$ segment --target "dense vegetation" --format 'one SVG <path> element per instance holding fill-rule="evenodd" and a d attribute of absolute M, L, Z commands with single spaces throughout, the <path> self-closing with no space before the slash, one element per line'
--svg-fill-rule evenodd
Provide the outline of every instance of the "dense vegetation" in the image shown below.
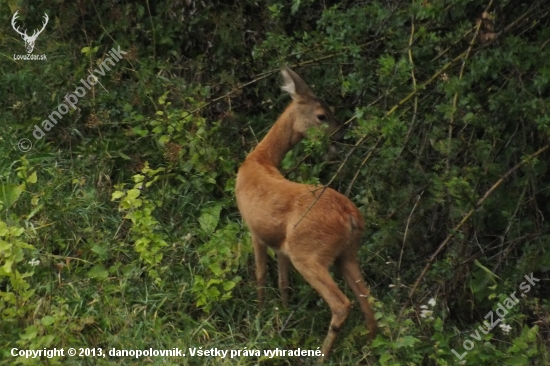
<path fill-rule="evenodd" d="M 362 211 L 368 226 L 360 252 L 360 261 L 371 288 L 381 332 L 370 347 L 366 345 L 366 330 L 361 313 L 355 307 L 342 330 L 331 357 L 333 364 L 403 365 L 550 365 L 550 174 L 547 162 L 550 156 L 550 6 L 547 1 L 435 0 L 338 1 L 282 0 L 134 2 L 126 1 L 8 1 L 0 4 L 1 25 L 0 104 L 0 364 L 227 364 L 310 365 L 314 358 L 249 356 L 222 359 L 211 357 L 62 357 L 31 359 L 11 356 L 11 349 L 93 348 L 112 349 L 167 349 L 196 347 L 230 350 L 317 349 L 325 335 L 331 313 L 311 287 L 294 272 L 291 309 L 283 309 L 277 294 L 275 262 L 271 261 L 267 309 L 258 313 L 250 241 L 233 199 L 235 172 L 246 155 L 260 140 L 289 101 L 279 88 L 278 69 L 286 64 L 294 68 L 347 124 L 346 135 L 335 144 L 339 153 L 327 155 L 327 139 L 309 138 L 286 156 L 282 168 L 293 181 L 326 183 L 351 198 Z M 45 12 L 51 19 L 35 43 L 34 54 L 46 54 L 47 61 L 14 60 L 14 54 L 26 54 L 23 42 L 8 21 L 18 9 L 20 29 L 40 29 Z M 92 73 L 99 80 L 47 131 L 44 122 Z M 479 331 L 488 314 L 500 305 L 509 305 L 505 319 L 491 330 Z M 19 140 L 28 138 L 33 148 L 23 153 Z M 45 131 L 38 141 L 33 134 L 36 124 Z M 119 62 L 109 51 L 121 49 Z M 515 292 L 516 305 L 505 299 Z"/>

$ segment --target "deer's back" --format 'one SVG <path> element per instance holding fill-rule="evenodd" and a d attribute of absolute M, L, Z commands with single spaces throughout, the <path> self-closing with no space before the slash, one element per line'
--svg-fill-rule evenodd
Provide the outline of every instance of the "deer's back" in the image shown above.
<path fill-rule="evenodd" d="M 237 176 L 236 189 L 236 195 L 239 209 L 244 220 L 251 232 L 267 245 L 277 249 L 281 249 L 281 245 L 290 238 L 292 242 L 309 242 L 311 246 L 318 241 L 332 241 L 337 245 L 344 245 L 357 236 L 363 231 L 364 225 L 362 217 L 356 206 L 345 196 L 328 187 L 300 184 L 286 180 L 277 170 L 244 163 Z"/>

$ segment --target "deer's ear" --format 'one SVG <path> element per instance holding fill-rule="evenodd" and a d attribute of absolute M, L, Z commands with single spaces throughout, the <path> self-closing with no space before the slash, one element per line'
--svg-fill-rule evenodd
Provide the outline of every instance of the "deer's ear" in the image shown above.
<path fill-rule="evenodd" d="M 282 88 L 285 91 L 295 100 L 303 99 L 307 97 L 312 97 L 313 93 L 307 85 L 300 76 L 290 69 L 291 68 L 285 67 L 281 72 L 284 82 Z"/>

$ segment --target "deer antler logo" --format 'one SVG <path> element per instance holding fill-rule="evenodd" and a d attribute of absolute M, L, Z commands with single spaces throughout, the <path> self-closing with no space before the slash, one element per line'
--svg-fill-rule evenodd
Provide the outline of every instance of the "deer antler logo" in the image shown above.
<path fill-rule="evenodd" d="M 46 13 L 44 15 L 44 20 L 42 29 L 38 30 L 35 30 L 31 36 L 27 36 L 26 30 L 23 32 L 19 31 L 19 27 L 16 27 L 16 20 L 18 15 L 18 11 L 16 11 L 12 18 L 11 24 L 13 28 L 23 39 L 25 43 L 25 47 L 28 53 L 32 53 L 35 45 L 35 42 L 37 38 L 45 28 L 47 24 L 49 19 Z"/>

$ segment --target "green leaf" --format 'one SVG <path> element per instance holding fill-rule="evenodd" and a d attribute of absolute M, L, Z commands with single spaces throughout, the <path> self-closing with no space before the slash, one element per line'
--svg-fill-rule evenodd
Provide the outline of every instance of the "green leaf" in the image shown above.
<path fill-rule="evenodd" d="M 216 276 L 220 276 L 224 273 L 223 272 L 221 268 L 217 262 L 210 264 L 208 267 L 213 273 Z"/>
<path fill-rule="evenodd" d="M 392 360 L 392 355 L 389 353 L 384 353 L 380 359 L 380 364 L 383 365 L 387 365 L 387 362 L 391 360 Z"/>
<path fill-rule="evenodd" d="M 529 364 L 528 359 L 525 355 L 519 354 L 517 354 L 509 358 L 505 361 L 505 365 L 516 366 L 521 366 Z"/>
<path fill-rule="evenodd" d="M 38 327 L 35 325 L 33 325 L 26 328 L 25 329 L 25 333 L 20 335 L 21 340 L 30 340 L 35 339 L 38 333 Z"/>
<path fill-rule="evenodd" d="M 139 183 L 143 182 L 143 181 L 145 177 L 145 176 L 141 174 L 137 174 L 132 177 L 132 178 L 135 183 Z"/>
<path fill-rule="evenodd" d="M 232 281 L 227 281 L 223 283 L 223 288 L 225 291 L 229 291 L 235 287 L 236 285 L 236 283 Z"/>
<path fill-rule="evenodd" d="M 120 157 L 126 160 L 131 160 L 131 158 L 127 155 L 119 151 L 118 153 Z"/>
<path fill-rule="evenodd" d="M 0 237 L 2 237 L 6 235 L 8 231 L 7 224 L 5 222 L 1 221 L 0 222 Z"/>
<path fill-rule="evenodd" d="M 0 240 L 0 254 L 2 251 L 6 251 L 12 247 L 12 244 L 3 240 Z"/>
<path fill-rule="evenodd" d="M 104 279 L 108 277 L 108 272 L 104 265 L 95 265 L 89 272 L 88 270 L 87 276 L 91 278 L 100 279 Z"/>
<path fill-rule="evenodd" d="M 444 323 L 443 322 L 440 318 L 436 318 L 433 325 L 435 330 L 438 331 L 442 331 Z"/>
<path fill-rule="evenodd" d="M 13 226 L 9 228 L 8 231 L 10 235 L 17 237 L 23 234 L 24 233 L 24 229 L 20 227 L 13 227 Z"/>
<path fill-rule="evenodd" d="M 108 249 L 107 245 L 103 244 L 104 245 L 99 244 L 95 244 L 91 249 L 91 251 L 97 254 L 101 257 L 105 257 L 104 258 L 108 256 Z"/>
<path fill-rule="evenodd" d="M 132 130 L 134 133 L 142 137 L 146 136 L 148 133 L 148 131 L 147 130 L 142 128 L 138 126 L 136 128 L 135 126 Z"/>
<path fill-rule="evenodd" d="M 12 206 L 19 198 L 25 187 L 24 183 L 20 185 L 7 184 L 0 186 L 0 200 L 2 200 L 4 204 L 4 208 L 8 208 Z"/>
<path fill-rule="evenodd" d="M 216 204 L 215 206 L 204 208 L 199 219 L 199 223 L 202 229 L 207 235 L 211 235 L 217 227 L 222 206 L 221 204 Z"/>
<path fill-rule="evenodd" d="M 127 198 L 130 200 L 132 200 L 140 196 L 140 190 L 135 188 L 132 189 L 130 189 L 127 193 Z"/>
<path fill-rule="evenodd" d="M 29 177 L 28 176 L 26 181 L 29 183 L 36 183 L 37 181 L 37 173 L 35 172 L 33 172 Z"/>
<path fill-rule="evenodd" d="M 5 263 L 3 267 L 2 268 L 5 272 L 6 273 L 12 273 L 12 268 L 14 261 L 14 257 L 12 256 L 5 259 Z"/>
<path fill-rule="evenodd" d="M 116 191 L 112 193 L 111 201 L 113 201 L 120 198 L 124 196 L 124 192 L 120 191 Z"/>
<path fill-rule="evenodd" d="M 385 346 L 388 344 L 387 340 L 380 336 L 377 336 L 374 340 L 371 345 L 373 348 L 377 348 L 381 346 Z"/>
<path fill-rule="evenodd" d="M 41 320 L 41 322 L 44 326 L 48 326 L 54 323 L 55 319 L 53 316 L 51 316 L 47 315 L 49 316 L 44 316 Z"/>
<path fill-rule="evenodd" d="M 301 0 L 294 0 L 293 3 L 293 5 L 291 7 L 291 14 L 293 15 L 298 11 L 301 4 Z"/>
<path fill-rule="evenodd" d="M 166 135 L 162 135 L 159 139 L 159 144 L 164 145 L 168 142 L 170 141 L 170 136 Z"/>
<path fill-rule="evenodd" d="M 495 274 L 490 270 L 486 267 L 481 264 L 476 258 L 474 261 L 474 264 L 490 275 L 499 279 L 501 279 L 500 277 Z"/>
<path fill-rule="evenodd" d="M 405 347 L 410 347 L 414 345 L 415 343 L 420 342 L 420 340 L 412 336 L 407 336 L 399 338 L 398 338 L 395 343 L 395 345 L 397 349 Z"/>
<path fill-rule="evenodd" d="M 81 53 L 85 54 L 86 56 L 90 56 L 97 51 L 99 47 L 98 46 L 91 48 L 93 47 L 86 46 L 81 49 Z"/>

